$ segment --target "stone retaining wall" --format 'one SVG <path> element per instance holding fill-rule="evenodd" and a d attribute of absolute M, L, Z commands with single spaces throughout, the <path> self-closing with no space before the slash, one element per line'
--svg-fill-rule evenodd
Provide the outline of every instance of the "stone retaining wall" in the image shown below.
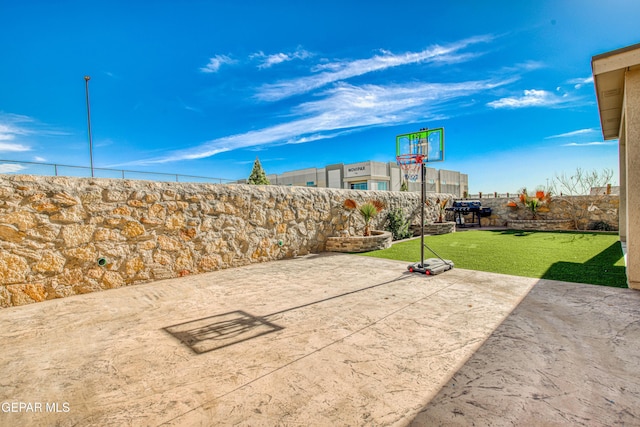
<path fill-rule="evenodd" d="M 387 231 L 372 230 L 370 236 L 350 236 L 328 237 L 326 244 L 326 250 L 332 252 L 357 253 L 383 249 L 388 248 L 391 246 L 393 238 L 392 233 Z"/>
<path fill-rule="evenodd" d="M 372 221 L 372 228 L 383 229 L 387 211 L 400 206 L 412 223 L 419 220 L 419 194 L 405 192 L 365 191 L 294 187 L 199 184 L 83 178 L 0 175 L 0 308 L 169 278 L 324 251 L 328 237 L 341 235 L 346 229 L 350 235 L 362 234 L 364 224 L 360 215 L 341 208 L 345 199 L 350 198 L 360 204 L 376 199 L 384 202 L 387 208 Z M 448 195 L 430 194 L 426 218 L 431 221 L 437 218 L 436 198 L 452 198 Z"/>
<path fill-rule="evenodd" d="M 507 227 L 515 230 L 538 231 L 562 231 L 575 229 L 573 220 L 509 220 L 507 223 Z"/>
<path fill-rule="evenodd" d="M 449 221 L 450 222 L 435 223 L 425 224 L 424 229 L 424 234 L 436 235 L 452 233 L 456 231 L 456 226 L 455 222 Z M 419 226 L 413 228 L 417 231 L 413 235 L 418 235 L 422 232 Z"/>
<path fill-rule="evenodd" d="M 538 213 L 537 218 L 544 220 L 556 220 L 560 222 L 551 223 L 550 228 L 544 230 L 576 230 L 573 209 L 577 208 L 577 220 L 579 229 L 592 229 L 598 223 L 605 223 L 612 230 L 618 230 L 619 224 L 619 195 L 608 195 L 606 196 L 557 196 L 553 197 L 545 209 Z M 492 211 L 492 216 L 481 219 L 482 226 L 507 226 L 514 229 L 517 223 L 513 221 L 526 221 L 532 219 L 532 214 L 518 201 L 517 196 L 512 198 L 486 198 L 480 199 L 483 207 L 490 207 Z M 517 202 L 514 208 L 507 205 L 510 201 Z M 532 230 L 541 228 L 528 228 Z"/>

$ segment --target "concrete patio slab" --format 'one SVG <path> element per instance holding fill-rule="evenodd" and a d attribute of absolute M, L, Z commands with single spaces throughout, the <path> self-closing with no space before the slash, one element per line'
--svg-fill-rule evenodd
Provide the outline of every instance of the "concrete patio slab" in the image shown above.
<path fill-rule="evenodd" d="M 406 273 L 406 263 L 351 255 L 321 254 L 163 281 L 0 310 L 0 335 L 3 345 L 0 351 L 0 425 L 24 426 L 39 425 L 177 425 L 406 425 L 410 423 L 449 424 L 450 414 L 430 415 L 430 402 L 461 367 L 495 331 L 532 288 L 540 298 L 559 299 L 567 294 L 547 293 L 546 288 L 555 289 L 553 282 L 457 269 L 432 277 Z M 637 329 L 637 316 L 623 335 L 614 321 L 600 328 L 576 322 L 577 332 L 588 326 L 589 335 L 617 334 L 617 356 L 636 365 L 638 341 L 623 346 Z M 522 369 L 540 371 L 525 362 L 549 363 L 551 349 L 540 347 L 542 354 L 534 354 L 521 364 Z M 621 371 L 601 367 L 599 382 L 622 385 Z M 519 315 L 534 318 L 544 314 L 552 321 L 554 313 L 540 313 L 534 308 Z M 625 380 L 624 385 L 638 404 L 633 380 Z M 455 420 L 469 425 L 476 413 L 468 412 Z M 581 300 L 577 292 L 574 306 L 598 306 L 590 300 Z M 560 336 L 576 333 L 562 329 L 564 323 L 554 323 Z M 524 400 L 537 386 L 533 382 L 520 396 Z M 496 423 L 488 410 L 481 422 Z M 539 331 L 524 329 L 525 334 L 542 336 Z M 523 331 L 511 329 L 512 341 Z M 627 294 L 638 308 L 636 294 Z M 580 351 L 583 347 L 571 347 L 566 352 Z M 573 365 L 575 372 L 582 372 L 583 366 Z M 616 394 L 617 406 L 625 398 Z M 619 296 L 615 303 L 629 301 Z M 626 290 L 614 289 L 615 296 Z M 631 308 L 627 315 L 638 315 Z"/>
<path fill-rule="evenodd" d="M 411 426 L 485 426 L 541 425 L 548 426 L 640 426 L 640 317 L 640 292 L 634 290 L 541 280 L 520 304 L 438 394 L 413 420 Z"/>
<path fill-rule="evenodd" d="M 0 411 L 0 425 L 400 425 L 409 422 L 502 321 L 535 284 L 535 280 L 457 270 L 433 277 L 408 274 L 404 263 L 349 255 L 329 254 L 243 267 L 0 310 L 0 334 L 3 344 L 0 354 L 0 398 L 6 410 Z"/>

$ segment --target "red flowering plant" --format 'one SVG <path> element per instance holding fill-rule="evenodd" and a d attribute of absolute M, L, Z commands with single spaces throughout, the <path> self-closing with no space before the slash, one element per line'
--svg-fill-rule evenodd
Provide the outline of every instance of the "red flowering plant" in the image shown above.
<path fill-rule="evenodd" d="M 525 187 L 520 191 L 519 198 L 520 202 L 532 213 L 532 218 L 537 220 L 537 215 L 539 211 L 549 203 L 551 199 L 551 191 L 546 191 L 542 188 L 537 189 L 534 196 L 530 196 Z"/>

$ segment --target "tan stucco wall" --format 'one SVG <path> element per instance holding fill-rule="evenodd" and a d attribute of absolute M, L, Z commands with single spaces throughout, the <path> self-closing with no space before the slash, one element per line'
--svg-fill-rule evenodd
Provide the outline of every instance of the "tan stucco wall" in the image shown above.
<path fill-rule="evenodd" d="M 621 132 L 619 139 L 619 183 L 620 187 L 619 218 L 619 236 L 621 242 L 626 243 L 627 239 L 627 202 L 626 198 L 627 196 L 626 191 L 627 187 L 626 178 L 626 150 L 625 133 Z M 624 129 L 624 116 L 621 127 Z"/>
<path fill-rule="evenodd" d="M 640 289 L 640 69 L 634 71 L 627 71 L 625 76 L 624 115 L 622 135 L 620 139 L 624 141 L 626 152 L 625 158 L 626 162 L 626 227 L 627 249 L 627 274 L 629 288 Z"/>

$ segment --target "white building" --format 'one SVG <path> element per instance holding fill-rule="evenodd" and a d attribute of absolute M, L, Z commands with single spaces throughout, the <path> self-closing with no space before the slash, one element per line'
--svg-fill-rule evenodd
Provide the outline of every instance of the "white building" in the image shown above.
<path fill-rule="evenodd" d="M 272 185 L 320 187 L 350 189 L 392 191 L 399 191 L 401 187 L 403 178 L 402 171 L 395 162 L 386 163 L 373 161 L 366 161 L 357 163 L 345 164 L 341 163 L 329 165 L 323 168 L 310 168 L 285 172 L 278 175 L 266 175 Z M 468 175 L 456 171 L 442 170 L 426 167 L 426 191 L 448 193 L 462 198 L 468 191 Z M 415 183 L 409 183 L 409 191 L 420 191 L 420 182 Z"/>

